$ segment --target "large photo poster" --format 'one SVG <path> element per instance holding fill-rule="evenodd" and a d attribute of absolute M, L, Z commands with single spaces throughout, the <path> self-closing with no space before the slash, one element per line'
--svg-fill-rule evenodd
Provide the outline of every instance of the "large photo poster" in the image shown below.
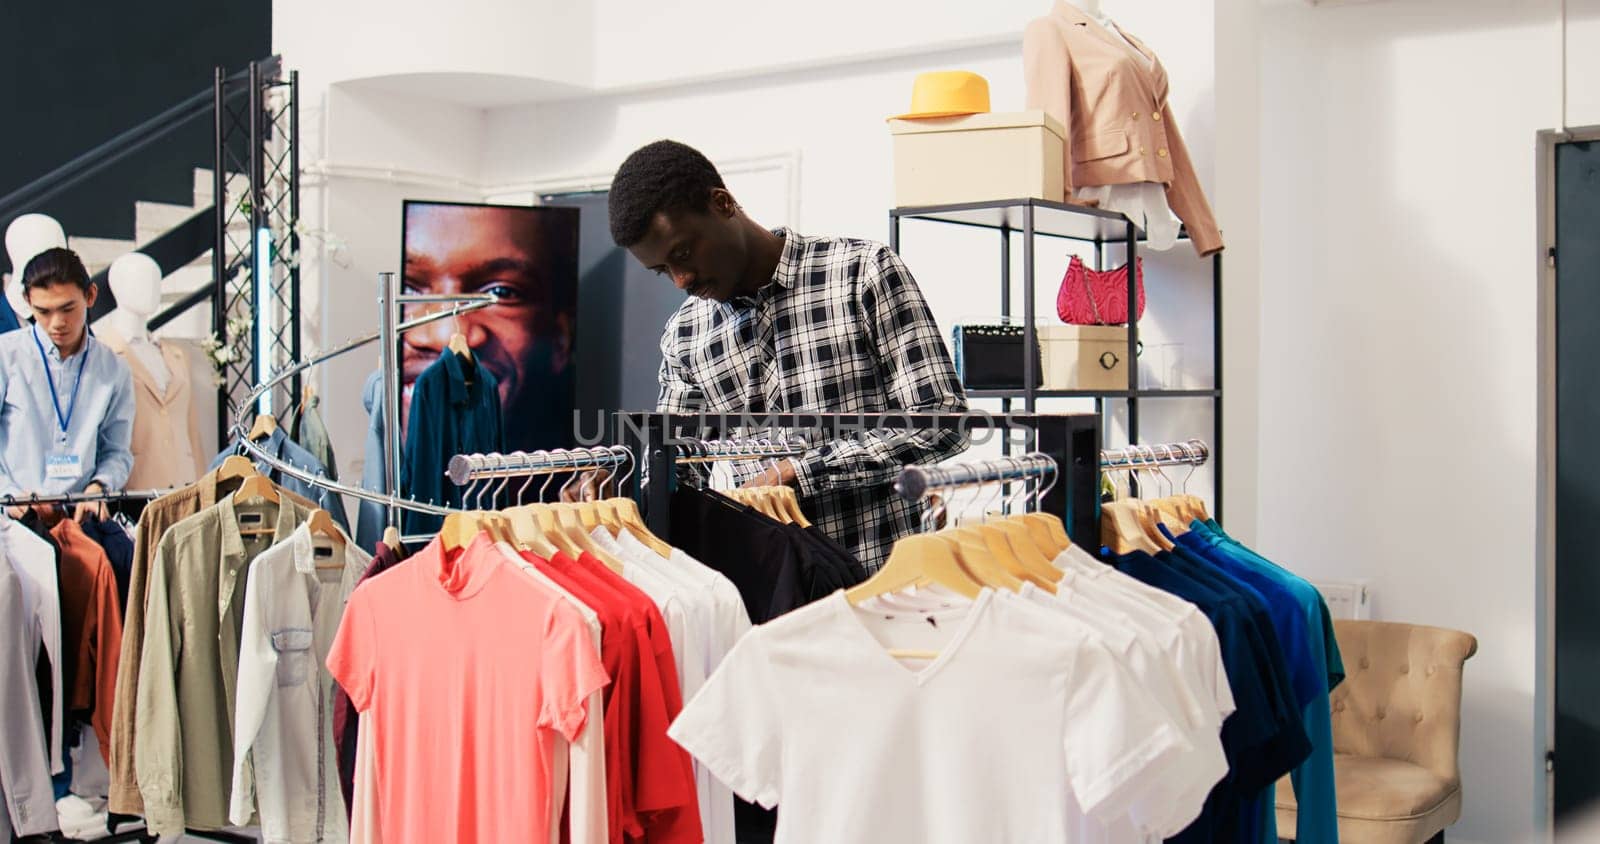
<path fill-rule="evenodd" d="M 406 294 L 494 293 L 500 303 L 402 333 L 402 420 L 409 420 L 413 385 L 419 375 L 449 350 L 452 336 L 461 335 L 474 357 L 498 381 L 506 450 L 552 449 L 571 446 L 575 375 L 574 352 L 577 305 L 579 213 L 577 209 L 406 200 L 403 207 L 403 275 Z M 403 320 L 452 307 L 447 303 L 405 307 Z"/>

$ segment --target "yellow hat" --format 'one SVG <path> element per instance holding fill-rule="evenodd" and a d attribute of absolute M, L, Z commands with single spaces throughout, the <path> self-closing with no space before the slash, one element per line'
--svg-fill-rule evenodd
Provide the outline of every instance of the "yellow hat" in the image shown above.
<path fill-rule="evenodd" d="M 912 119 L 945 117 L 990 112 L 989 85 L 984 77 L 968 71 L 921 72 L 915 79 L 912 100 L 911 111 L 888 119 Z"/>

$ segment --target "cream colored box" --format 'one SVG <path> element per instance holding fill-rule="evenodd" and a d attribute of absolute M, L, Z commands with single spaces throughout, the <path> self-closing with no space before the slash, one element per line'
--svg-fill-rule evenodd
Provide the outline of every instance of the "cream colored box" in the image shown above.
<path fill-rule="evenodd" d="M 946 118 L 889 121 L 893 141 L 896 207 L 937 205 L 1032 197 L 1062 202 L 1064 193 L 1063 154 L 1065 132 L 1060 123 L 1040 110 L 978 114 Z"/>
<path fill-rule="evenodd" d="M 1127 342 L 1128 332 L 1126 326 L 1045 325 L 1038 328 L 1044 379 L 1043 388 L 1057 390 L 1126 390 L 1128 386 Z"/>

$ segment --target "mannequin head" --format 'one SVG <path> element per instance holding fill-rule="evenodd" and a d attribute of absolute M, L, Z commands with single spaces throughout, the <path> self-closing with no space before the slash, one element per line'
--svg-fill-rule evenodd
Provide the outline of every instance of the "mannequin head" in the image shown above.
<path fill-rule="evenodd" d="M 67 247 L 67 241 L 63 228 L 55 219 L 46 215 L 34 213 L 17 217 L 7 228 L 5 236 L 5 246 L 12 268 L 11 283 L 6 286 L 5 294 L 14 311 L 21 317 L 29 312 L 22 284 L 24 269 L 33 258 L 48 249 Z"/>
<path fill-rule="evenodd" d="M 156 261 L 143 253 L 133 252 L 121 256 L 112 263 L 108 272 L 109 285 L 115 298 L 118 311 L 126 311 L 141 322 L 147 320 L 157 312 L 161 304 L 161 287 L 162 273 Z"/>

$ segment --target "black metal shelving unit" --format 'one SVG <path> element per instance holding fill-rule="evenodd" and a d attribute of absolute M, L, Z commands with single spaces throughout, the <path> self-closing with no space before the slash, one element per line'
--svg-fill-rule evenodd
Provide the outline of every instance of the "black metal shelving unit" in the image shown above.
<path fill-rule="evenodd" d="M 1214 509 L 1220 519 L 1223 503 L 1222 263 L 1220 253 L 1212 256 L 1213 356 L 1213 387 L 1209 389 L 1145 389 L 1140 383 L 1138 324 L 1132 311 L 1137 307 L 1136 274 L 1129 271 L 1127 358 L 1130 362 L 1126 390 L 1055 390 L 1035 388 L 1035 358 L 1027 351 L 1037 347 L 1036 314 L 1036 238 L 1048 237 L 1094 244 L 1094 268 L 1104 269 L 1106 245 L 1124 245 L 1127 266 L 1136 266 L 1142 231 L 1121 213 L 1034 198 L 1023 198 L 943 205 L 903 207 L 890 209 L 890 246 L 899 254 L 902 220 L 918 220 L 994 230 L 999 235 L 1000 255 L 999 289 L 1002 319 L 1012 317 L 1012 235 L 1021 235 L 1024 344 L 1022 388 L 1007 390 L 969 390 L 969 399 L 1001 399 L 1003 411 L 1010 412 L 1014 401 L 1022 400 L 1024 413 L 1035 414 L 1038 398 L 1071 398 L 1094 399 L 1097 413 L 1102 416 L 1102 436 L 1110 437 L 1107 400 L 1125 400 L 1128 405 L 1128 439 L 1138 443 L 1141 400 L 1209 398 L 1213 403 L 1213 430 L 1210 438 Z"/>

